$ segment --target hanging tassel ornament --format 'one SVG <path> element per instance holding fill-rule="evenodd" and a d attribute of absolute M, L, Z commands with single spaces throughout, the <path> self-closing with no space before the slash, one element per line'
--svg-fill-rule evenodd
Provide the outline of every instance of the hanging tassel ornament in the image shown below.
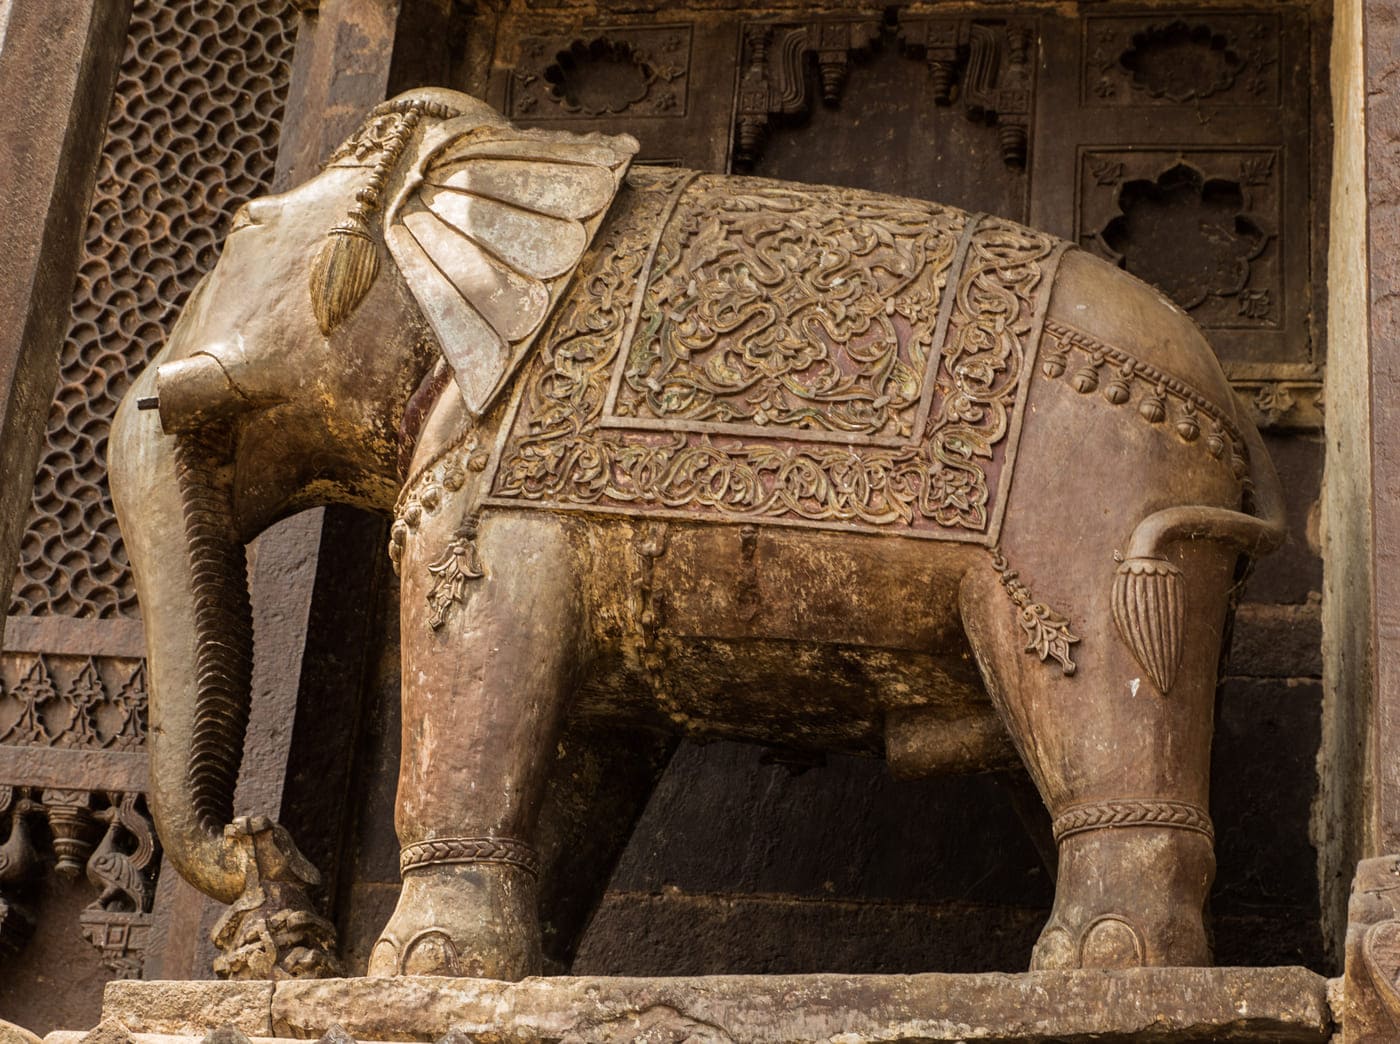
<path fill-rule="evenodd" d="M 1185 586 L 1181 570 L 1163 559 L 1135 557 L 1122 562 L 1117 571 L 1112 592 L 1113 616 L 1121 635 L 1160 692 L 1166 696 L 1172 687 L 1182 657 L 1185 623 Z"/>
<path fill-rule="evenodd" d="M 385 137 L 379 156 L 372 166 L 368 184 L 356 192 L 356 201 L 344 220 L 329 231 L 311 266 L 310 287 L 313 309 L 323 335 L 328 336 L 353 313 L 373 285 L 379 270 L 379 247 L 372 232 L 371 221 L 382 205 L 382 193 L 390 175 L 424 114 L 444 118 L 458 114 L 440 105 L 416 100 L 403 103 L 390 103 L 371 112 L 370 120 L 392 114 L 400 117 L 397 127 Z"/>
<path fill-rule="evenodd" d="M 378 250 L 365 219 L 361 214 L 352 212 L 345 222 L 331 229 L 312 264 L 310 289 L 314 312 L 322 333 L 327 336 L 351 314 L 372 286 L 379 269 Z"/>

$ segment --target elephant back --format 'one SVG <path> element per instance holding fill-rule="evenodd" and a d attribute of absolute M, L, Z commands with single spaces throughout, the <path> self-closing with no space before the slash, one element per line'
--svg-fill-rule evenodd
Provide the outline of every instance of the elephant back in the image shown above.
<path fill-rule="evenodd" d="M 854 190 L 636 167 L 545 331 L 521 379 L 492 457 L 487 504 L 891 532 L 931 539 L 995 543 L 1046 310 L 1065 242 L 1005 220 L 929 203 Z"/>
<path fill-rule="evenodd" d="M 1048 311 L 1042 365 L 1065 349 L 1064 369 L 1073 375 L 1079 373 L 1078 385 L 1091 391 L 1106 387 L 1116 377 L 1126 375 L 1135 393 L 1157 383 L 1157 373 L 1209 403 L 1222 416 L 1239 423 L 1234 395 L 1217 357 L 1195 322 L 1161 291 L 1105 261 L 1084 251 L 1073 251 L 1061 263 Z"/>

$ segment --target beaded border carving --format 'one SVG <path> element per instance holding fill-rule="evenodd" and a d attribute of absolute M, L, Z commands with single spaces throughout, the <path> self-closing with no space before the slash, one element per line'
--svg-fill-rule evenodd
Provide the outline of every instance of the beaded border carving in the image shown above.
<path fill-rule="evenodd" d="M 1184 381 L 1048 316 L 1043 327 L 1039 368 L 1043 376 L 1053 381 L 1070 372 L 1069 383 L 1078 393 L 1088 395 L 1101 389 L 1106 400 L 1117 407 L 1136 401 L 1138 414 L 1151 425 L 1170 423 L 1180 441 L 1195 444 L 1205 433 L 1203 444 L 1210 455 L 1228 465 L 1237 480 L 1245 480 L 1249 472 L 1248 453 L 1243 435 L 1222 409 Z M 1133 385 L 1146 385 L 1136 395 Z"/>

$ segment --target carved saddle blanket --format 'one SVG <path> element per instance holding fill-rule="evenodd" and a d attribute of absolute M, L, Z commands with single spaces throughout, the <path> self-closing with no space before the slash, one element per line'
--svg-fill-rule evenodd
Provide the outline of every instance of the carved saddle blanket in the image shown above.
<path fill-rule="evenodd" d="M 1007 221 L 932 204 L 852 190 L 672 170 L 635 168 L 522 371 L 488 467 L 487 505 L 889 532 L 934 539 L 995 543 L 1010 482 L 1028 386 L 1057 260 L 1067 244 Z"/>

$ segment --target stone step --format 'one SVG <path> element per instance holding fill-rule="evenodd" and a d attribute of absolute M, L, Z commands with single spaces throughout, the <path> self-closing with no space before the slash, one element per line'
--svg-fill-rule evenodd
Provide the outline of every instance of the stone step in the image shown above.
<path fill-rule="evenodd" d="M 45 1044 L 177 1044 L 227 1026 L 239 1032 L 216 1033 L 214 1044 L 246 1037 L 306 1041 L 331 1037 L 329 1044 L 377 1041 L 487 1041 L 497 1044 L 664 1042 L 824 1042 L 855 1044 L 927 1041 L 979 1041 L 1021 1044 L 1052 1042 L 1328 1041 L 1335 1029 L 1324 978 L 1300 966 L 1262 968 L 1160 968 L 1135 970 L 973 974 L 712 976 L 669 978 L 553 977 L 509 982 L 449 978 L 339 979 L 272 982 L 112 982 L 106 989 L 102 1026 L 91 1034 L 50 1034 Z"/>

